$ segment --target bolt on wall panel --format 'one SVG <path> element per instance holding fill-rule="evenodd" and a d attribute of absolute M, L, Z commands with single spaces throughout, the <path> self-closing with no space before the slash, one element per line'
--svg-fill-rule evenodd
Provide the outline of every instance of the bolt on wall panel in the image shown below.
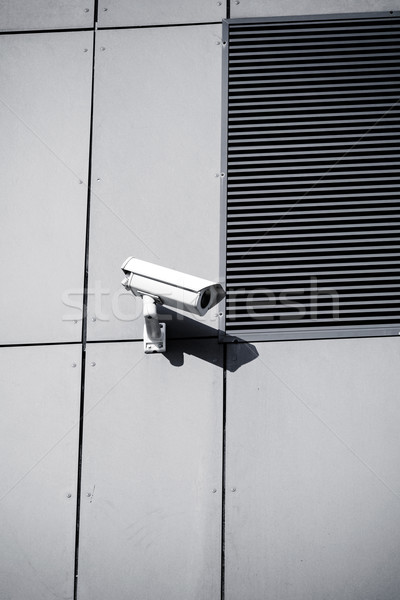
<path fill-rule="evenodd" d="M 94 340 L 143 338 L 142 302 L 121 286 L 122 275 L 121 265 L 127 257 L 132 256 L 216 282 L 221 279 L 219 259 L 220 228 L 221 66 L 221 25 L 100 31 L 97 35 L 94 111 L 93 156 L 89 272 L 88 339 Z M 204 337 L 218 334 L 218 306 L 203 318 L 181 315 L 176 319 L 176 313 L 160 307 L 168 326 L 167 338 L 194 335 Z"/>
<path fill-rule="evenodd" d="M 0 118 L 2 137 L 0 152 L 0 170 L 2 186 L 0 211 L 2 226 L 2 234 L 0 240 L 2 293 L 0 297 L 0 344 L 79 341 L 81 336 L 81 313 L 84 270 L 92 65 L 92 32 L 59 32 L 1 36 L 0 41 Z"/>
<path fill-rule="evenodd" d="M 6 599 L 52 600 L 56 598 L 73 599 L 74 577 L 77 467 L 78 461 L 79 415 L 81 376 L 80 360 L 82 350 L 79 344 L 66 345 L 0 348 L 0 389 L 2 417 L 0 423 L 0 554 L 0 597 Z"/>
<path fill-rule="evenodd" d="M 176 24 L 217 22 L 226 17 L 226 0 L 151 0 L 151 3 L 147 0 L 99 0 L 99 6 L 98 21 L 99 27 L 113 27 L 155 25 L 165 25 Z"/>
<path fill-rule="evenodd" d="M 231 0 L 231 9 L 230 18 L 240 18 L 281 16 L 296 15 L 310 15 L 344 13 L 359 13 L 366 12 L 400 10 L 400 0 Z"/>
<path fill-rule="evenodd" d="M 254 344 L 253 349 L 256 359 L 243 365 L 243 359 L 251 350 L 251 345 L 241 344 L 228 346 L 226 449 L 226 597 L 230 600 L 304 600 L 328 598 L 375 600 L 381 598 L 393 600 L 400 596 L 400 576 L 398 565 L 400 546 L 400 438 L 399 434 L 400 342 L 398 338 L 361 339 L 268 343 Z"/>
<path fill-rule="evenodd" d="M 0 5 L 0 31 L 17 31 L 61 29 L 89 28 L 94 26 L 94 0 L 68 0 L 68 2 L 61 0 L 1 0 Z"/>
<path fill-rule="evenodd" d="M 222 348 L 213 340 L 171 341 L 166 354 L 144 355 L 142 342 L 89 344 L 87 353 L 79 563 L 78 600 L 106 600 L 110 598 L 151 600 L 158 598 L 181 600 L 220 600 L 222 444 L 223 367 Z"/>

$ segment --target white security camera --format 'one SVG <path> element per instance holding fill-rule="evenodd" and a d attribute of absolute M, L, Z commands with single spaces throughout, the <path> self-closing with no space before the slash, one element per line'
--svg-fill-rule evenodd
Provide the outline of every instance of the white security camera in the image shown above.
<path fill-rule="evenodd" d="M 144 315 L 145 319 L 144 342 L 146 353 L 165 352 L 166 348 L 165 335 L 166 325 L 163 323 L 159 324 L 156 309 L 156 304 L 161 304 L 202 316 L 210 309 L 220 302 L 225 296 L 225 292 L 220 284 L 134 258 L 130 256 L 121 267 L 125 275 L 122 285 L 136 296 L 142 297 L 144 304 Z"/>

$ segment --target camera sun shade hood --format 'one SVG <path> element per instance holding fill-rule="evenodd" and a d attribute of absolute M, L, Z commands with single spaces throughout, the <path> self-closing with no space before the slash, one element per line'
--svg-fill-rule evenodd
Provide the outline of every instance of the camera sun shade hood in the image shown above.
<path fill-rule="evenodd" d="M 202 316 L 225 297 L 225 292 L 221 285 L 217 283 L 137 259 L 130 256 L 123 264 L 121 268 L 126 276 L 122 283 L 126 289 L 131 291 L 135 296 L 152 296 L 156 302 Z"/>

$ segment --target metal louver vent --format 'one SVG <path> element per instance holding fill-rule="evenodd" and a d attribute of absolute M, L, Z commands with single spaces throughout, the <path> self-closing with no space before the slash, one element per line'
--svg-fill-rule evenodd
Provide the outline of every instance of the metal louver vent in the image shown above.
<path fill-rule="evenodd" d="M 228 103 L 226 285 L 226 332 L 250 339 L 296 338 L 394 334 L 399 332 L 400 320 L 400 29 L 399 15 L 378 15 L 313 18 L 282 21 L 238 20 L 225 22 L 228 78 L 227 87 Z"/>

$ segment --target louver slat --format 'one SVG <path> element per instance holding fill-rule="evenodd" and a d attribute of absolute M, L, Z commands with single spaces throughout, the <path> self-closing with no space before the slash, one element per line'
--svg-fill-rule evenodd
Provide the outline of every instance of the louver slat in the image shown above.
<path fill-rule="evenodd" d="M 393 334 L 400 326 L 400 17 L 389 16 L 297 21 L 230 21 L 228 25 L 227 204 L 226 332 L 250 339 L 305 337 L 348 335 Z"/>

